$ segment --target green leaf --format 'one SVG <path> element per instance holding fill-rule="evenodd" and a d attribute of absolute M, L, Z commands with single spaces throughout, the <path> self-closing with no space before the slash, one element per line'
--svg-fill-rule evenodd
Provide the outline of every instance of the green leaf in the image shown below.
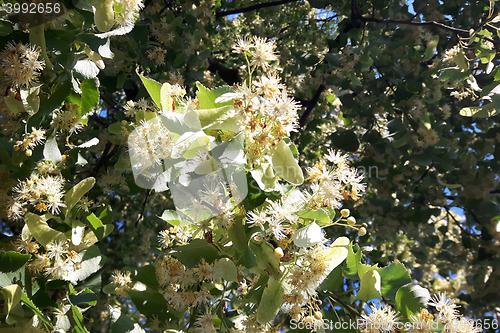
<path fill-rule="evenodd" d="M 187 225 L 191 224 L 190 222 L 182 219 L 176 211 L 172 210 L 164 210 L 161 217 L 160 218 L 174 226 L 183 225 Z"/>
<path fill-rule="evenodd" d="M 362 82 L 361 81 L 356 75 L 353 74 L 349 76 L 349 79 L 351 83 L 352 84 L 356 86 L 362 86 Z"/>
<path fill-rule="evenodd" d="M 242 217 L 237 217 L 235 222 L 228 230 L 228 235 L 232 242 L 236 251 L 240 252 L 244 252 L 248 247 L 248 238 L 245 231 L 245 228 L 242 223 L 243 219 Z"/>
<path fill-rule="evenodd" d="M 275 173 L 282 178 L 295 185 L 299 185 L 303 183 L 304 179 L 302 171 L 300 167 L 295 159 L 291 150 L 284 141 L 280 141 L 271 151 L 272 159 L 272 163 Z"/>
<path fill-rule="evenodd" d="M 391 263 L 390 265 L 378 270 L 380 274 L 381 280 L 381 291 L 383 296 L 394 301 L 397 290 L 401 287 L 411 282 L 410 275 L 405 267 L 402 263 Z"/>
<path fill-rule="evenodd" d="M 71 223 L 72 230 L 71 231 L 71 241 L 75 246 L 79 246 L 84 236 L 85 229 L 86 225 L 80 221 L 78 220 L 72 220 Z"/>
<path fill-rule="evenodd" d="M 22 113 L 26 111 L 22 102 L 22 101 L 16 98 L 16 93 L 14 92 L 10 89 L 8 89 L 7 94 L 8 95 L 4 97 L 4 101 L 7 106 L 11 112 L 15 114 L 20 113 Z"/>
<path fill-rule="evenodd" d="M 234 122 L 234 118 L 230 118 L 230 113 L 234 108 L 232 105 L 230 106 L 223 106 L 214 108 L 206 109 L 202 109 L 196 110 L 186 113 L 185 118 L 185 122 L 190 126 L 196 129 L 199 129 L 207 127 L 207 129 L 226 129 L 235 132 L 239 130 L 239 128 Z M 212 125 L 208 127 L 208 125 Z"/>
<path fill-rule="evenodd" d="M 87 230 L 81 244 L 78 247 L 79 250 L 90 247 L 92 245 L 98 242 L 99 240 L 93 230 Z M 104 224 L 103 226 L 104 230 L 102 238 L 104 238 L 108 236 L 114 229 L 114 225 L 112 224 Z"/>
<path fill-rule="evenodd" d="M 250 243 L 250 247 L 253 253 L 255 254 L 258 267 L 267 272 L 272 276 L 278 276 L 281 274 L 280 269 L 280 260 L 274 253 L 274 249 L 272 245 L 266 241 L 262 242 L 251 240 Z"/>
<path fill-rule="evenodd" d="M 261 324 L 265 324 L 275 318 L 283 302 L 284 289 L 281 283 L 278 279 L 271 277 L 268 282 L 266 288 L 265 288 L 257 310 L 257 321 Z"/>
<path fill-rule="evenodd" d="M 356 253 L 354 253 L 352 244 L 350 244 L 348 250 L 348 255 L 346 261 L 346 268 L 344 272 L 345 276 L 348 278 L 353 279 L 358 277 L 358 266 L 361 262 L 361 259 L 362 253 L 359 247 Z"/>
<path fill-rule="evenodd" d="M 208 263 L 212 263 L 219 256 L 218 251 L 215 246 L 209 243 L 203 239 L 193 239 L 189 244 L 172 248 L 169 254 L 179 260 L 185 265 L 190 268 L 196 267 L 203 257 Z"/>
<path fill-rule="evenodd" d="M 84 81 L 87 80 L 91 80 L 95 78 L 96 78 L 100 71 L 96 64 L 89 59 L 84 59 L 86 60 L 81 59 L 83 60 L 78 60 L 75 64 L 73 68 L 72 74 L 76 78 L 80 79 Z M 76 79 L 74 79 L 75 81 L 75 85 L 76 83 Z M 77 90 L 76 87 L 75 90 Z"/>
<path fill-rule="evenodd" d="M 167 302 L 162 294 L 150 287 L 138 284 L 135 289 L 129 290 L 127 292 L 139 312 L 149 318 L 152 316 L 157 316 L 160 320 L 164 320 L 172 317 L 168 312 L 169 308 Z"/>
<path fill-rule="evenodd" d="M 407 131 L 401 138 L 397 139 L 392 142 L 392 146 L 397 149 L 413 141 L 413 135 L 411 131 Z"/>
<path fill-rule="evenodd" d="M 365 53 L 361 55 L 359 59 L 360 59 L 360 63 L 361 63 L 363 68 L 367 68 L 371 66 L 372 66 L 373 62 L 374 62 L 372 58 L 370 57 L 368 53 Z"/>
<path fill-rule="evenodd" d="M 499 112 L 500 111 L 496 108 L 494 103 L 489 103 L 483 106 L 474 106 L 462 108 L 460 111 L 460 116 L 473 117 L 486 118 L 496 116 Z"/>
<path fill-rule="evenodd" d="M 89 333 L 89 332 L 85 327 L 83 323 L 83 318 L 82 314 L 80 310 L 77 306 L 73 305 L 71 305 L 71 315 L 70 320 L 72 323 L 72 333 Z"/>
<path fill-rule="evenodd" d="M 52 161 L 55 164 L 59 163 L 62 160 L 62 156 L 57 143 L 56 136 L 55 136 L 48 140 L 47 140 L 44 146 L 43 155 L 44 155 L 44 159 L 48 161 Z"/>
<path fill-rule="evenodd" d="M 213 277 L 214 281 L 219 281 L 217 280 L 221 278 L 229 282 L 236 282 L 238 281 L 237 272 L 236 266 L 234 265 L 233 261 L 227 258 L 223 258 L 219 260 L 218 260 L 214 266 L 213 271 Z"/>
<path fill-rule="evenodd" d="M 25 285 L 26 272 L 27 270 L 26 266 L 23 266 L 17 270 L 13 272 L 4 273 L 0 273 L 0 287 L 5 287 L 15 283 Z"/>
<path fill-rule="evenodd" d="M 115 307 L 115 308 L 110 306 L 111 320 L 112 324 L 111 327 L 111 333 L 143 333 L 147 332 L 140 327 L 138 323 L 137 323 L 131 319 L 126 315 L 122 313 L 120 309 Z"/>
<path fill-rule="evenodd" d="M 359 141 L 357 135 L 351 130 L 346 130 L 344 131 L 338 131 L 333 133 L 328 137 L 332 142 L 332 146 L 338 149 L 349 151 L 356 151 L 359 146 Z"/>
<path fill-rule="evenodd" d="M 218 87 L 214 89 L 209 89 L 205 87 L 200 83 L 196 82 L 197 91 L 196 94 L 200 104 L 200 109 L 218 109 L 224 106 L 233 106 L 232 101 L 229 101 L 221 103 L 215 103 L 215 99 L 226 93 L 234 92 L 233 88 L 229 86 L 224 86 Z"/>
<path fill-rule="evenodd" d="M 265 274 L 261 274 L 258 280 L 252 287 L 245 296 L 245 301 L 255 303 L 259 303 L 262 297 L 263 292 L 269 280 L 269 275 Z"/>
<path fill-rule="evenodd" d="M 323 241 L 324 237 L 323 237 L 321 228 L 314 222 L 313 222 L 303 227 L 294 232 L 293 239 L 294 244 L 298 247 L 310 247 L 320 243 Z"/>
<path fill-rule="evenodd" d="M 186 132 L 181 135 L 177 140 L 172 150 L 171 157 L 173 159 L 181 158 L 182 157 L 189 159 L 194 157 L 201 150 L 206 152 L 210 141 L 207 135 L 202 131 L 198 131 L 196 132 Z"/>
<path fill-rule="evenodd" d="M 137 68 L 136 72 L 137 74 L 140 78 L 145 87 L 152 99 L 159 109 L 162 109 L 161 100 L 161 92 L 162 84 L 152 79 L 145 77 L 138 73 Z"/>
<path fill-rule="evenodd" d="M 97 212 L 99 216 L 98 217 L 103 223 L 107 224 L 111 224 L 113 221 L 113 212 L 110 207 L 111 206 L 105 206 L 98 210 Z"/>
<path fill-rule="evenodd" d="M 22 253 L 11 251 L 13 252 L 0 252 L 0 272 L 13 272 L 21 268 L 32 256 L 28 254 L 20 254 Z"/>
<path fill-rule="evenodd" d="M 99 218 L 97 218 L 92 212 L 91 214 L 86 217 L 86 218 L 90 223 L 95 235 L 96 235 L 97 239 L 100 240 L 103 238 L 104 234 L 104 226 Z"/>
<path fill-rule="evenodd" d="M 128 270 L 132 272 L 132 278 L 134 281 L 138 281 L 156 289 L 159 285 L 158 281 L 156 277 L 155 269 L 154 265 L 146 265 L 135 269 L 133 268 L 128 269 L 128 267 L 123 269 L 124 270 Z"/>
<path fill-rule="evenodd" d="M 70 95 L 71 91 L 71 80 L 67 80 L 59 83 L 56 90 L 50 95 L 49 99 L 41 99 L 40 113 L 36 115 L 38 116 L 43 115 L 47 115 L 54 111 L 55 109 L 59 108 L 66 98 Z"/>
<path fill-rule="evenodd" d="M 95 178 L 89 177 L 80 182 L 68 191 L 65 197 L 66 207 L 63 207 L 62 210 L 63 214 L 68 218 L 68 213 L 87 192 L 91 190 L 95 183 Z"/>
<path fill-rule="evenodd" d="M 415 163 L 422 166 L 428 166 L 432 163 L 433 155 L 427 154 L 420 154 L 416 155 L 412 155 L 407 157 L 407 160 Z"/>
<path fill-rule="evenodd" d="M 20 89 L 20 93 L 22 102 L 25 109 L 27 113 L 31 116 L 35 114 L 39 111 L 40 103 L 39 92 L 41 85 L 40 85 L 29 88 L 26 88 Z"/>
<path fill-rule="evenodd" d="M 322 209 L 307 209 L 297 212 L 298 216 L 305 220 L 315 220 L 318 225 L 322 226 L 326 225 L 330 223 L 330 218 L 326 212 Z"/>
<path fill-rule="evenodd" d="M 461 69 L 465 71 L 469 70 L 467 60 L 464 54 L 462 50 L 455 55 L 453 59 L 455 62 L 459 67 Z"/>
<path fill-rule="evenodd" d="M 260 189 L 267 191 L 272 191 L 276 189 L 278 179 L 275 175 L 272 166 L 268 163 L 261 163 L 261 164 L 249 172 L 257 183 Z"/>
<path fill-rule="evenodd" d="M 70 295 L 70 300 L 72 304 L 76 305 L 80 305 L 80 304 L 93 306 L 97 304 L 97 297 L 93 291 L 87 288 L 86 288 L 79 292 L 75 295 Z"/>
<path fill-rule="evenodd" d="M 122 123 L 123 122 L 117 122 L 108 126 L 108 131 L 113 134 L 119 134 L 123 133 L 126 129 Z"/>
<path fill-rule="evenodd" d="M 3 20 L 1 21 L 0 22 L 0 36 L 6 36 L 12 33 L 13 29 L 12 28 L 12 24 L 9 24 L 11 23 L 4 20 Z"/>
<path fill-rule="evenodd" d="M 9 322 L 9 315 L 11 311 L 21 300 L 22 294 L 22 290 L 20 286 L 16 284 L 12 284 L 14 285 L 7 286 L 3 288 L 2 287 L 1 293 L 3 294 L 4 298 L 3 313 L 8 316 L 7 317 L 6 319 L 7 323 L 15 323 L 13 322 Z"/>
<path fill-rule="evenodd" d="M 438 35 L 434 35 L 428 43 L 424 55 L 423 61 L 427 61 L 431 59 L 433 56 L 439 42 L 439 37 Z"/>
<path fill-rule="evenodd" d="M 326 272 L 330 272 L 338 266 L 347 258 L 348 254 L 348 250 L 350 242 L 347 237 L 342 236 L 337 238 L 329 247 L 319 251 L 318 256 L 322 256 L 326 266 Z"/>
<path fill-rule="evenodd" d="M 33 311 L 44 324 L 46 328 L 49 328 L 49 330 L 52 330 L 53 326 L 51 322 L 38 308 L 26 295 L 23 290 L 21 300 L 25 305 Z"/>
<path fill-rule="evenodd" d="M 321 290 L 334 291 L 341 287 L 343 281 L 343 277 L 342 273 L 343 271 L 343 267 L 339 265 L 334 269 L 330 272 L 330 273 L 318 288 L 318 290 Z"/>
<path fill-rule="evenodd" d="M 426 308 L 428 302 L 431 297 L 429 292 L 427 289 L 423 288 L 416 284 L 410 283 L 403 286 L 397 291 L 395 299 L 396 305 L 396 310 L 400 312 L 401 315 L 408 319 L 411 315 L 415 315 L 419 312 L 421 308 Z"/>
<path fill-rule="evenodd" d="M 83 80 L 80 86 L 82 91 L 81 98 L 81 105 L 79 109 L 79 114 L 83 116 L 90 112 L 98 105 L 99 101 L 99 90 L 96 84 L 96 80 L 92 79 Z"/>
<path fill-rule="evenodd" d="M 357 299 L 355 300 L 360 300 L 364 302 L 373 299 L 381 297 L 381 279 L 380 274 L 374 269 L 364 273 L 360 281 L 360 288 L 357 294 L 352 300 Z"/>
<path fill-rule="evenodd" d="M 42 246 L 46 246 L 48 244 L 53 241 L 66 241 L 68 238 L 61 232 L 51 228 L 46 222 L 47 219 L 45 215 L 41 216 L 28 212 L 25 217 L 25 221 L 30 231 L 33 236 Z"/>
<path fill-rule="evenodd" d="M 69 281 L 75 284 L 80 281 L 84 280 L 96 272 L 103 267 L 106 261 L 106 257 L 102 255 L 98 247 L 94 245 L 80 252 L 78 255 L 82 256 L 82 260 L 80 264 L 80 269 L 76 270 L 64 277 L 64 281 Z"/>

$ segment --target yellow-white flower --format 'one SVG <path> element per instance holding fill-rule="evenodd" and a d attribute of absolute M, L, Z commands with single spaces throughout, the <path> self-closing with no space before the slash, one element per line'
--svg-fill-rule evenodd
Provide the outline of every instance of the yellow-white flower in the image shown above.
<path fill-rule="evenodd" d="M 39 72 L 44 68 L 44 60 L 39 61 L 38 58 L 40 54 L 40 49 L 35 46 L 29 45 L 24 45 L 21 43 L 16 44 L 8 43 L 5 48 L 5 49 L 0 55 L 2 59 L 1 61 L 1 65 L 6 76 L 7 82 L 15 88 L 28 87 L 34 81 L 35 81 L 40 74 Z"/>

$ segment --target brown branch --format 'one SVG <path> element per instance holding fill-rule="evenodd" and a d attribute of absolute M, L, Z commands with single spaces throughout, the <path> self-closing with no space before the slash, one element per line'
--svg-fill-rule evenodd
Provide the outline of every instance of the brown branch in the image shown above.
<path fill-rule="evenodd" d="M 102 154 L 101 157 L 96 165 L 92 170 L 90 174 L 93 176 L 96 176 L 101 168 L 117 153 L 119 146 L 115 145 L 113 149 L 110 152 L 110 149 L 112 145 L 112 143 L 108 141 Z"/>
<path fill-rule="evenodd" d="M 324 90 L 326 85 L 322 84 L 318 87 L 318 88 L 313 98 L 309 101 L 307 109 L 303 113 L 300 118 L 299 123 L 300 128 L 303 128 L 307 119 L 316 105 L 319 99 L 321 94 Z"/>
<path fill-rule="evenodd" d="M 299 1 L 300 0 L 278 0 L 280 1 L 276 1 L 265 3 L 256 4 L 248 7 L 233 9 L 232 10 L 220 11 L 216 13 L 216 18 L 218 18 L 230 15 L 243 13 L 263 8 L 276 6 L 284 4 L 291 3 Z"/>
<path fill-rule="evenodd" d="M 479 220 L 478 218 L 472 210 L 467 211 L 469 212 L 478 225 L 482 225 L 482 224 Z"/>
<path fill-rule="evenodd" d="M 454 220 L 456 225 L 460 228 L 462 232 L 468 236 L 473 236 L 478 238 L 481 236 L 478 234 L 473 234 L 471 233 L 461 225 L 461 224 L 451 213 L 449 208 L 445 206 L 444 207 L 447 212 L 448 216 L 449 216 Z"/>
<path fill-rule="evenodd" d="M 151 190 L 149 189 L 146 190 L 146 195 L 144 200 L 142 208 L 141 213 L 136 222 L 135 225 L 136 229 L 138 227 L 138 223 L 143 219 L 144 213 L 146 206 L 147 201 L 149 196 L 151 192 Z"/>
<path fill-rule="evenodd" d="M 372 22 L 386 24 L 400 24 L 404 25 L 425 26 L 431 26 L 436 27 L 450 31 L 462 35 L 469 36 L 469 30 L 451 27 L 444 24 L 436 21 L 422 22 L 417 22 L 409 20 L 399 20 L 387 19 L 387 20 L 361 16 L 357 18 L 365 22 Z"/>
<path fill-rule="evenodd" d="M 410 20 L 398 20 L 388 19 L 386 20 L 382 19 L 378 19 L 371 17 L 366 17 L 360 16 L 356 18 L 365 22 L 372 22 L 386 24 L 386 25 L 391 24 L 409 25 L 420 26 L 429 26 L 438 28 L 453 32 L 460 36 L 467 37 L 471 34 L 469 30 L 452 27 L 436 21 L 421 22 L 417 22 Z M 500 41 L 497 41 L 492 38 L 484 36 L 479 36 L 492 43 L 497 47 Z"/>

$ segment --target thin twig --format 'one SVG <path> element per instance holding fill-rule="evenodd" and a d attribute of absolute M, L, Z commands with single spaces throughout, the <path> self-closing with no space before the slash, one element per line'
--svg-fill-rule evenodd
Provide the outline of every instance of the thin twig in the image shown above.
<path fill-rule="evenodd" d="M 101 168 L 106 165 L 106 164 L 118 151 L 119 146 L 115 145 L 111 151 L 109 151 L 112 144 L 108 141 L 103 152 L 100 159 L 96 165 L 93 169 L 90 174 L 93 176 L 96 176 Z"/>
<path fill-rule="evenodd" d="M 318 88 L 314 96 L 310 101 L 307 108 L 301 116 L 299 122 L 300 129 L 301 128 L 303 128 L 307 119 L 316 105 L 319 99 L 321 94 L 324 90 L 325 88 L 325 84 L 321 84 Z"/>
<path fill-rule="evenodd" d="M 135 224 L 136 229 L 138 226 L 139 221 L 141 221 L 144 215 L 144 213 L 146 206 L 147 201 L 149 196 L 151 192 L 151 190 L 149 189 L 146 190 L 146 195 L 144 200 L 142 208 L 141 213 L 137 220 Z"/>
<path fill-rule="evenodd" d="M 471 35 L 469 30 L 452 27 L 436 21 L 417 22 L 410 20 L 376 19 L 378 18 L 358 16 L 358 19 L 365 22 L 372 22 L 386 24 L 386 25 L 391 24 L 405 25 L 422 26 L 429 26 L 438 28 L 446 30 L 452 32 L 456 33 L 459 37 L 467 37 Z M 484 39 L 491 42 L 496 46 L 499 42 L 492 38 L 484 36 L 480 36 Z"/>
<path fill-rule="evenodd" d="M 224 17 L 225 16 L 243 13 L 263 8 L 281 5 L 284 4 L 291 3 L 299 1 L 300 0 L 278 0 L 280 1 L 276 1 L 265 3 L 256 4 L 248 7 L 233 9 L 232 10 L 220 11 L 216 13 L 216 18 Z"/>
<path fill-rule="evenodd" d="M 456 225 L 460 228 L 462 232 L 469 236 L 480 237 L 480 235 L 478 234 L 473 234 L 471 233 L 461 225 L 461 224 L 451 213 L 449 208 L 445 206 L 444 205 L 445 211 L 446 209 L 448 215 L 454 220 Z"/>

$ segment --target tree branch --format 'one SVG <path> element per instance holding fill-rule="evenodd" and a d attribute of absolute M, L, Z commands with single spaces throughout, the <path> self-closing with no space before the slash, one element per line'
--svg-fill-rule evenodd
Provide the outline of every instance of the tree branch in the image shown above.
<path fill-rule="evenodd" d="M 318 88 L 314 96 L 309 102 L 307 108 L 301 116 L 299 122 L 300 129 L 301 128 L 303 128 L 307 119 L 316 105 L 322 92 L 323 92 L 325 88 L 325 84 L 321 84 Z"/>
<path fill-rule="evenodd" d="M 137 220 L 135 224 L 136 229 L 138 227 L 138 223 L 143 219 L 144 213 L 146 206 L 147 201 L 149 196 L 151 192 L 151 190 L 149 189 L 146 190 L 146 195 L 143 204 L 142 209 L 140 215 Z"/>
<path fill-rule="evenodd" d="M 243 13 L 263 8 L 276 6 L 284 4 L 291 3 L 299 1 L 300 0 L 279 0 L 277 1 L 276 1 L 265 3 L 256 4 L 248 7 L 234 9 L 230 10 L 222 11 L 217 12 L 215 16 L 218 18 L 230 15 Z"/>
<path fill-rule="evenodd" d="M 96 176 L 101 168 L 106 165 L 106 164 L 118 151 L 119 146 L 115 145 L 111 151 L 110 150 L 112 143 L 108 141 L 100 158 L 98 162 L 92 170 L 91 169 L 90 175 L 95 176 Z"/>
<path fill-rule="evenodd" d="M 461 35 L 468 36 L 470 31 L 464 29 L 456 28 L 452 27 L 436 21 L 422 22 L 416 22 L 409 20 L 399 20 L 387 19 L 387 20 L 361 16 L 357 18 L 365 22 L 372 22 L 386 24 L 399 24 L 403 25 L 426 26 L 432 26 L 447 30 Z"/>
<path fill-rule="evenodd" d="M 470 232 L 462 226 L 460 222 L 452 215 L 449 208 L 445 206 L 444 207 L 447 212 L 447 215 L 452 218 L 455 222 L 456 225 L 460 228 L 462 232 L 468 236 L 473 236 L 478 238 L 481 236 L 478 234 L 474 234 Z"/>

